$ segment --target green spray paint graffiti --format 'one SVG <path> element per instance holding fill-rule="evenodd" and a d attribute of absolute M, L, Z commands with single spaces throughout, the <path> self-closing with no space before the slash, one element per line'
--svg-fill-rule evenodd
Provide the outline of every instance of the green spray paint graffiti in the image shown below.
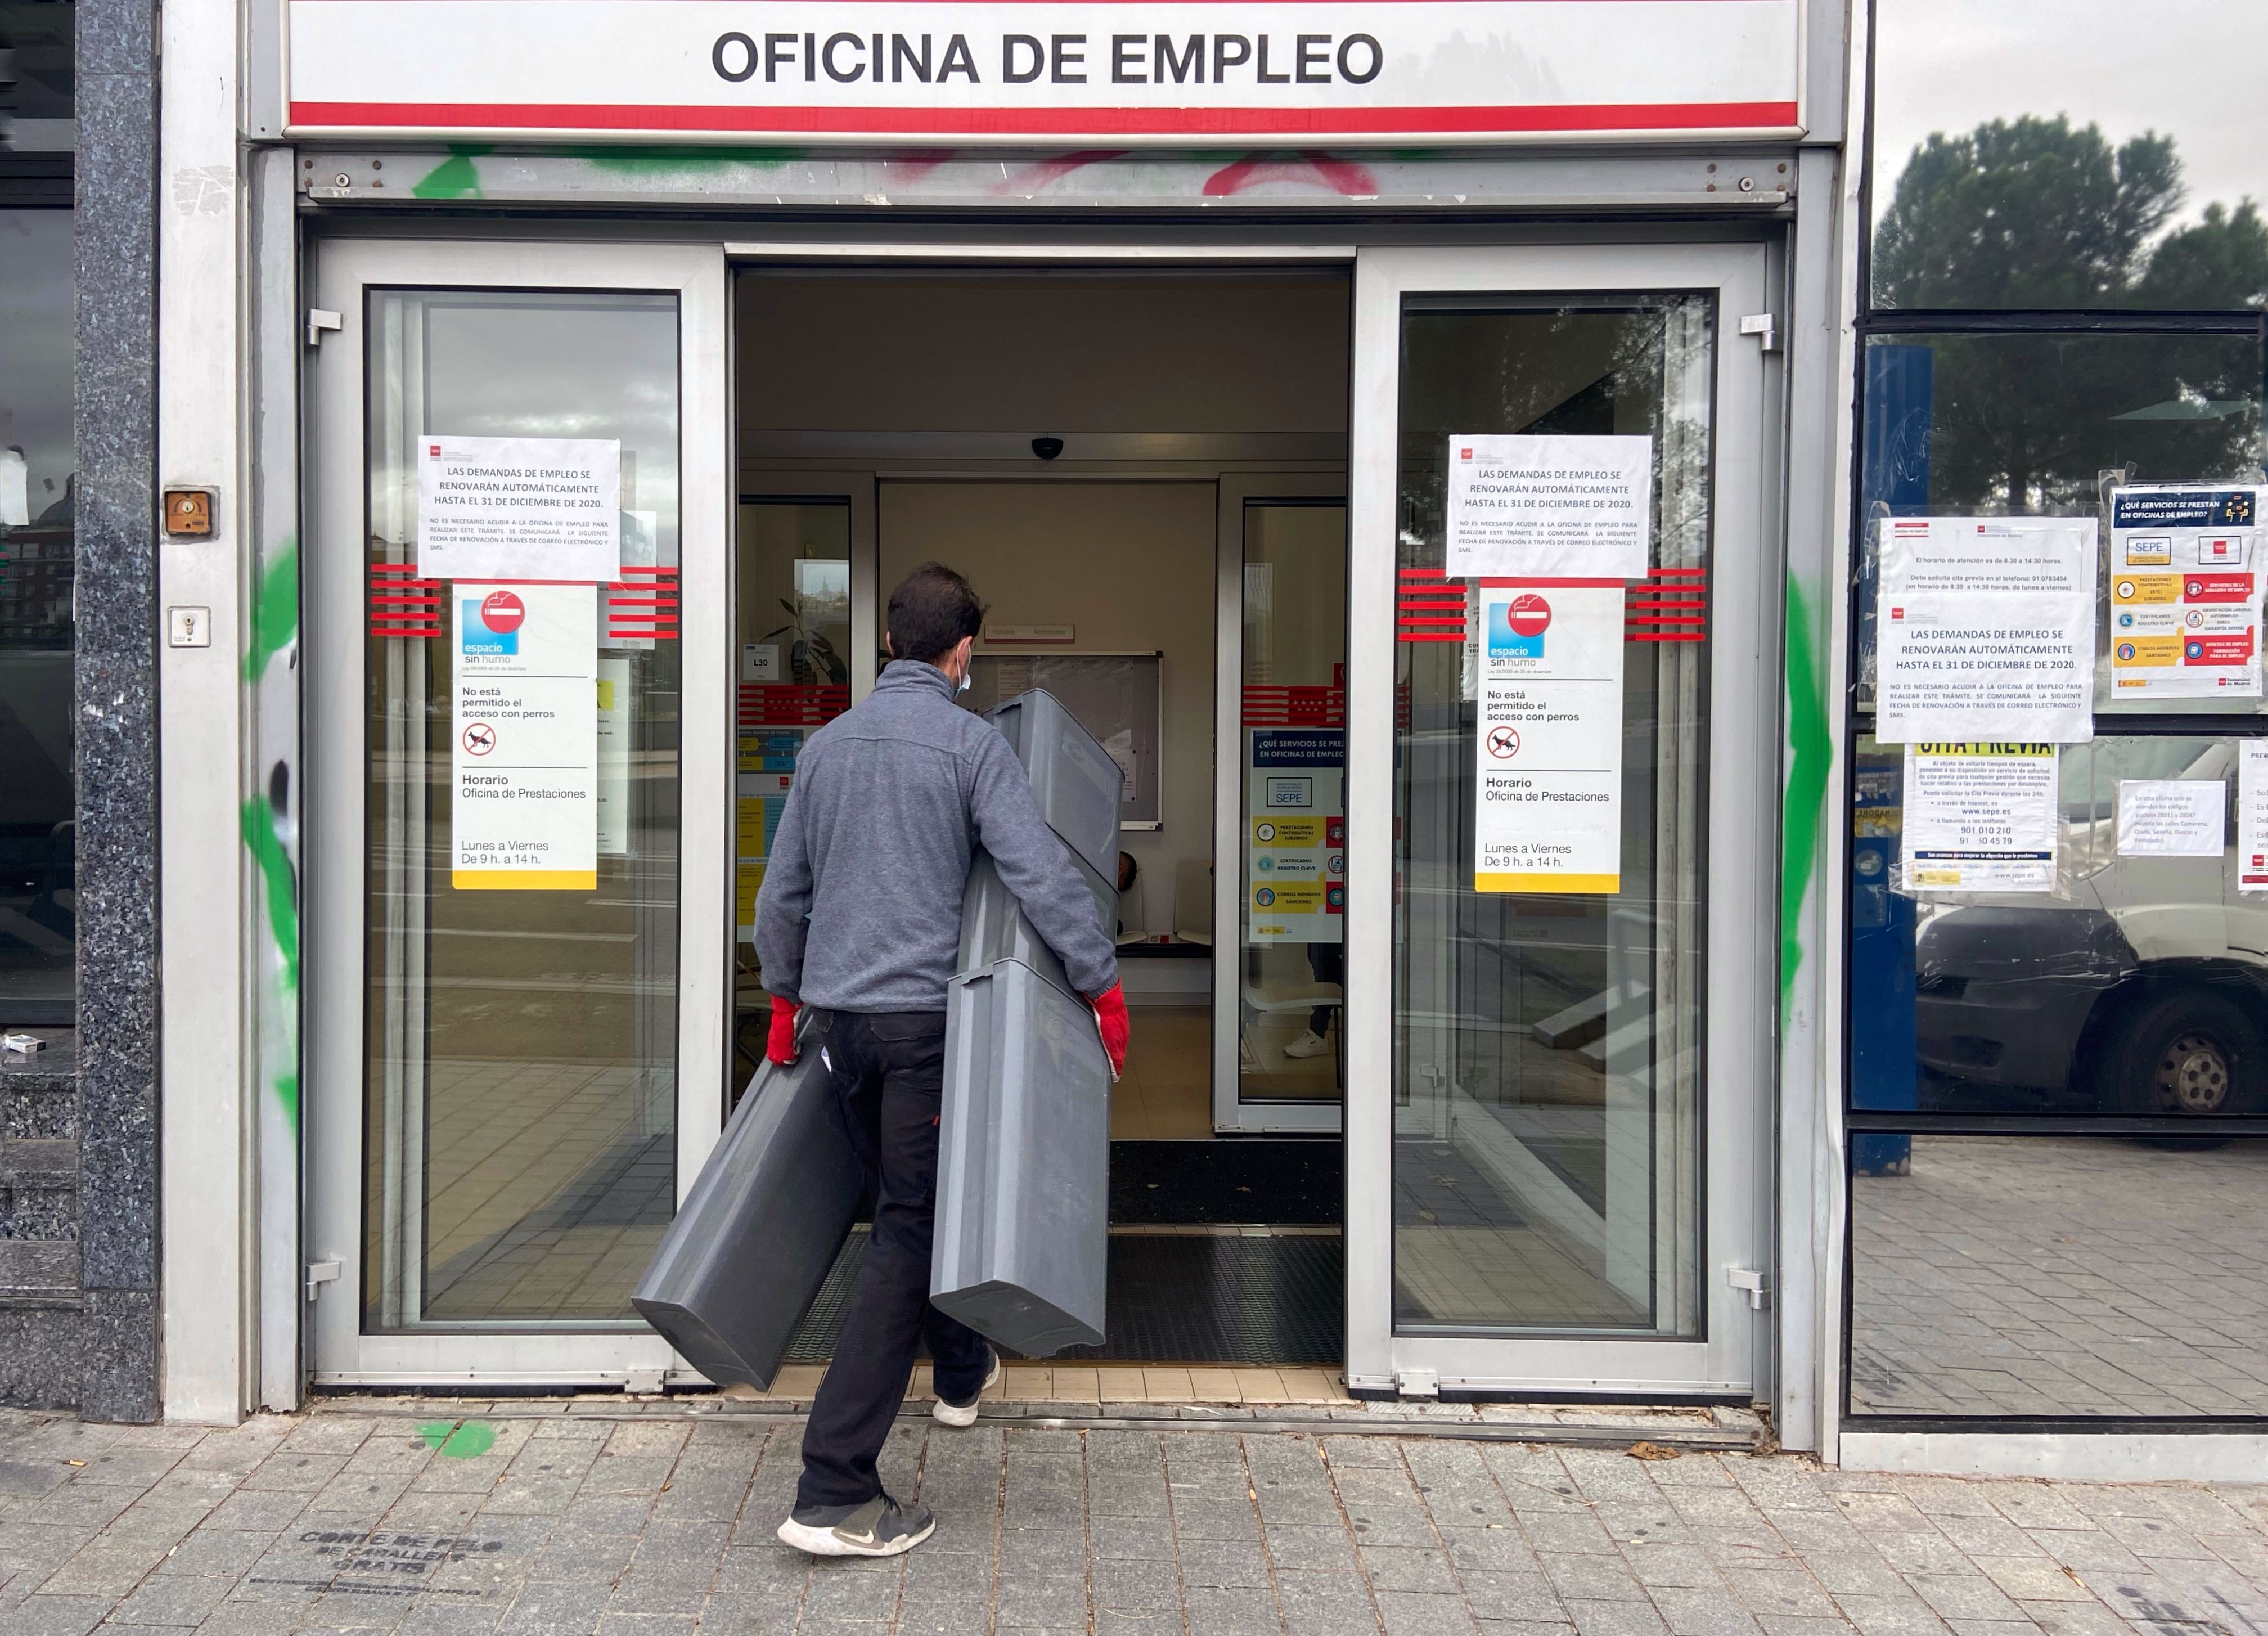
<path fill-rule="evenodd" d="M 275 657 L 290 647 L 297 639 L 299 601 L 296 541 L 284 541 L 277 556 L 267 568 L 253 603 L 251 640 L 245 659 L 244 680 L 256 687 Z"/>
<path fill-rule="evenodd" d="M 1781 944 L 1779 1001 L 1785 1016 L 1804 954 L 1801 929 L 1802 910 L 1819 854 L 1826 792 L 1834 750 L 1819 665 L 1819 643 L 1806 594 L 1792 578 L 1786 585 L 1785 688 L 1790 755 L 1784 791 L 1782 880 L 1780 885 Z"/>
<path fill-rule="evenodd" d="M 242 836 L 258 870 L 264 895 L 266 920 L 279 963 L 278 1002 L 295 1002 L 298 990 L 299 962 L 296 879 L 292 863 L 277 829 L 275 812 L 267 800 L 256 797 L 244 802 L 241 815 Z M 273 1087 L 296 1128 L 298 1121 L 298 1073 L 295 1062 L 276 1071 Z"/>
<path fill-rule="evenodd" d="M 437 201 L 481 198 L 482 190 L 474 159 L 492 151 L 488 145 L 451 145 L 449 157 L 412 186 L 411 192 L 416 198 Z"/>
<path fill-rule="evenodd" d="M 424 1443 L 445 1457 L 457 1459 L 475 1458 L 489 1452 L 497 1442 L 495 1427 L 480 1421 L 422 1423 L 417 1429 Z"/>
<path fill-rule="evenodd" d="M 260 1077 L 273 1088 L 284 1122 L 273 1162 L 295 1147 L 301 1119 L 298 1012 L 301 967 L 295 817 L 292 808 L 298 756 L 297 658 L 299 615 L 298 547 L 295 537 L 286 536 L 264 552 L 251 607 L 251 628 L 242 670 L 244 684 L 252 691 L 258 763 L 268 770 L 261 785 L 240 807 L 240 834 L 259 880 L 265 937 L 258 954 L 265 983 L 257 1003 Z"/>

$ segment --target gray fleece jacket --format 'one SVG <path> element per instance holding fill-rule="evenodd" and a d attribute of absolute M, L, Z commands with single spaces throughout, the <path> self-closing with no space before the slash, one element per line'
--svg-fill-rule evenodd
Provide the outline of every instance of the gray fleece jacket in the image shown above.
<path fill-rule="evenodd" d="M 1005 739 L 987 720 L 954 704 L 954 684 L 933 665 L 901 660 L 887 665 L 867 699 L 814 733 L 803 748 L 772 846 L 756 909 L 756 944 L 768 992 L 823 1008 L 859 1013 L 942 1010 L 958 958 L 962 903 L 975 851 L 982 847 L 1081 993 L 1097 995 L 1118 981 L 1114 941 L 1094 920 L 1094 900 L 1068 848 L 1043 822 L 1025 770 Z"/>

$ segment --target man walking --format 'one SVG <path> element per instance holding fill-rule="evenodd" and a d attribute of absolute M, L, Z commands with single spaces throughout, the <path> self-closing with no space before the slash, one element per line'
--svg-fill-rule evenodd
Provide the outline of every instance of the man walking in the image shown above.
<path fill-rule="evenodd" d="M 1130 1030 L 1114 947 L 1065 845 L 1044 823 L 1025 770 L 1003 735 L 956 704 L 984 610 L 967 581 L 949 568 L 924 564 L 891 593 L 886 621 L 889 662 L 866 700 L 814 734 L 801 753 L 757 903 L 756 944 L 773 1012 L 766 1056 L 777 1065 L 796 1060 L 798 1013 L 808 1004 L 854 1143 L 880 1184 L 873 1231 L 849 1316 L 806 1427 L 803 1477 L 781 1540 L 817 1556 L 895 1556 L 921 1543 L 936 1526 L 929 1508 L 884 1493 L 875 1463 L 908 1386 L 917 1341 L 926 1339 L 933 1363 L 937 1419 L 951 1426 L 973 1425 L 981 1392 L 998 1376 L 998 1359 L 983 1338 L 929 1304 L 947 982 L 957 966 L 962 902 L 975 851 L 981 846 L 1095 1012 L 1115 1075 L 1123 1065 Z"/>

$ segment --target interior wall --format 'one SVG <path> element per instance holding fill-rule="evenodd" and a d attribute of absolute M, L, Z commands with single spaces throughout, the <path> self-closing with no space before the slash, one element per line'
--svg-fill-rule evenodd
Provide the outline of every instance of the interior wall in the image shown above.
<path fill-rule="evenodd" d="M 1127 929 L 1169 930 L 1177 863 L 1212 856 L 1213 701 L 1215 642 L 1216 486 L 1209 483 L 1119 483 L 1060 480 L 1020 482 L 883 482 L 879 499 L 880 584 L 887 589 L 921 561 L 941 560 L 968 576 L 998 623 L 1072 623 L 1076 640 L 1055 652 L 1161 651 L 1160 829 L 1122 831 L 1121 846 L 1138 861 L 1137 902 L 1123 906 Z M 1027 654 L 1035 650 L 979 644 L 979 651 Z"/>
<path fill-rule="evenodd" d="M 919 276 L 742 277 L 736 284 L 739 424 L 744 431 L 832 430 L 1343 433 L 1347 426 L 1351 284 L 1344 277 L 1274 273 L 1245 276 Z"/>

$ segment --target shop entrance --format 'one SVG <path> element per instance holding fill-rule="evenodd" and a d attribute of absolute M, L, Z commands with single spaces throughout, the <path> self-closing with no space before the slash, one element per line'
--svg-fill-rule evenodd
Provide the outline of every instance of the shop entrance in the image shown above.
<path fill-rule="evenodd" d="M 626 1298 L 752 1071 L 763 976 L 742 935 L 802 740 L 872 684 L 884 588 L 924 557 L 961 566 L 991 603 L 974 703 L 1049 686 L 1123 758 L 1123 962 L 1136 1011 L 1132 1071 L 1113 1103 L 1114 1358 L 1340 1365 L 1357 1389 L 1726 1396 L 1753 1391 L 1768 1332 L 1777 753 L 1771 259 L 1764 244 L 1725 240 L 1308 253 L 987 251 L 339 239 L 318 246 L 307 421 L 307 1294 L 317 1377 L 348 1383 L 652 1382 L 681 1367 Z M 449 550 L 527 542 L 430 482 L 458 438 L 601 497 L 603 563 L 570 517 L 533 560 Z M 1452 556 L 1452 521 L 1481 519 L 1457 462 L 1541 458 L 1555 538 L 1617 556 L 1537 571 Z M 1624 496 L 1619 537 L 1569 498 Z M 823 1301 L 804 1345 L 824 1356 L 832 1320 Z"/>
<path fill-rule="evenodd" d="M 1138 1043 L 1112 1101 L 1112 1309 L 1104 1358 L 1163 1363 L 1336 1364 L 1343 1338 L 1342 1170 L 1337 1138 L 1344 1072 L 1344 421 L 1350 281 L 1342 270 L 1146 276 L 745 272 L 735 288 L 740 497 L 735 1073 L 754 1072 L 767 1005 L 750 936 L 766 848 L 803 737 L 861 694 L 877 670 L 880 600 L 918 562 L 940 559 L 968 575 L 989 604 L 966 703 L 978 710 L 1036 685 L 1062 697 L 1122 765 L 1120 961 Z M 855 1235 L 795 1354 L 825 1357 L 864 1243 Z"/>

